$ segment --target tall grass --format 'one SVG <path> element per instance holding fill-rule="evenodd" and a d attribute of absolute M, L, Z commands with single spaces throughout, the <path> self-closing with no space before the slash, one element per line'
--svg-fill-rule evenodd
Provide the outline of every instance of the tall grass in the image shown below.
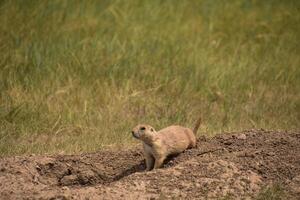
<path fill-rule="evenodd" d="M 279 129 L 300 129 L 300 115 L 300 1 L 259 0 L 189 0 L 185 1 L 169 0 L 127 0 L 92 1 L 68 0 L 63 1 L 55 0 L 32 1 L 16 0 L 0 1 L 0 155 L 8 155 L 38 153 L 76 153 L 86 151 L 94 151 L 107 146 L 129 145 L 135 143 L 128 131 L 135 125 L 142 122 L 150 124 L 158 129 L 171 124 L 178 124 L 193 127 L 195 121 L 201 114 L 203 121 L 199 133 L 212 135 L 222 131 L 235 131 L 252 128 Z"/>

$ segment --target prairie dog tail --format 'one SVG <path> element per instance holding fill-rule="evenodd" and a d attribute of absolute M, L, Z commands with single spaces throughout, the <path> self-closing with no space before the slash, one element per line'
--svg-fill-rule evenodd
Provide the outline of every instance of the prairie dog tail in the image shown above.
<path fill-rule="evenodd" d="M 196 122 L 195 126 L 193 130 L 193 134 L 194 132 L 195 136 L 199 128 L 202 121 L 202 119 L 200 116 Z"/>

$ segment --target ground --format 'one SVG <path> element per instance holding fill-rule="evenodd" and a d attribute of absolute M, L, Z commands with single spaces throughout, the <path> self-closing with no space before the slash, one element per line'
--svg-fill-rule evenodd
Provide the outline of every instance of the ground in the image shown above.
<path fill-rule="evenodd" d="M 0 159 L 0 199 L 246 199 L 259 198 L 263 199 L 267 196 L 272 199 L 272 193 L 266 194 L 269 188 L 280 188 L 280 195 L 276 198 L 300 199 L 300 132 L 288 132 L 257 130 L 251 130 L 237 133 L 223 133 L 212 138 L 198 137 L 197 148 L 190 149 L 179 155 L 168 159 L 161 169 L 145 172 L 145 164 L 140 146 L 125 150 L 109 150 L 79 155 L 32 156 L 25 156 L 5 157 Z"/>

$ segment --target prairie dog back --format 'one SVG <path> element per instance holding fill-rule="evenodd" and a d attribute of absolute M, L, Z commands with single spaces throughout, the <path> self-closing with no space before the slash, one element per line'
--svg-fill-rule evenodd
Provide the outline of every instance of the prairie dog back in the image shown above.
<path fill-rule="evenodd" d="M 168 154 L 172 154 L 179 153 L 189 148 L 192 148 L 196 146 L 196 138 L 192 130 L 191 129 L 176 125 L 174 125 L 165 128 L 157 132 L 157 137 L 161 139 L 162 143 L 166 146 Z"/>

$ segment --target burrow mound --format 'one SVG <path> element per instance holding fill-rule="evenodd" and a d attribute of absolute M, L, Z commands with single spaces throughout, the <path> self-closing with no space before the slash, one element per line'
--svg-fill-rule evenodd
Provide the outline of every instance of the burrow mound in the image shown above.
<path fill-rule="evenodd" d="M 112 182 L 116 181 L 127 175 L 140 171 L 144 171 L 145 167 L 141 150 L 132 151 L 134 150 L 128 150 L 123 152 L 112 152 L 104 151 L 100 153 L 89 154 L 85 154 L 78 156 L 60 156 L 53 158 L 44 159 L 36 163 L 36 169 L 38 172 L 40 179 L 44 181 L 44 183 L 49 185 L 66 186 L 74 186 L 78 185 L 83 186 L 88 186 L 100 184 L 108 184 Z"/>
<path fill-rule="evenodd" d="M 141 199 L 174 198 L 194 198 L 203 199 L 207 198 L 228 197 L 238 198 L 245 197 L 255 197 L 261 190 L 269 185 L 280 184 L 284 189 L 286 194 L 297 199 L 300 195 L 300 133 L 267 131 L 261 130 L 251 130 L 238 133 L 222 134 L 210 139 L 203 137 L 198 138 L 197 148 L 188 150 L 178 156 L 169 158 L 165 163 L 163 168 L 149 172 L 144 172 L 145 166 L 141 149 L 137 148 L 120 151 L 103 151 L 91 154 L 47 156 L 19 156 L 0 159 L 0 197 L 14 199 L 38 198 L 36 199 L 67 198 L 112 199 L 137 198 Z"/>

